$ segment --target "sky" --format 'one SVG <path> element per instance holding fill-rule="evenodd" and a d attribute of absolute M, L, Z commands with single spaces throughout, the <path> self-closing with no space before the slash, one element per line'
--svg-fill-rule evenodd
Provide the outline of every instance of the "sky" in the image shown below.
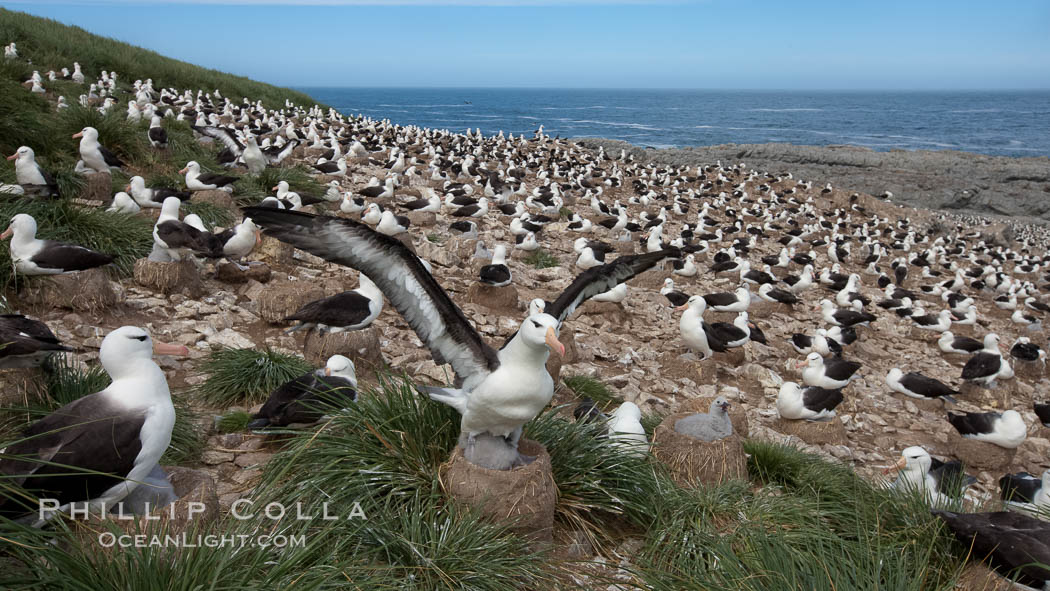
<path fill-rule="evenodd" d="M 790 89 L 1050 89 L 1050 3 L 1045 0 L 795 0 L 353 0 L 255 0 L 140 2 L 117 0 L 80 0 L 72 3 L 47 0 L 0 0 L 2 6 L 80 26 L 92 32 L 143 46 L 175 58 L 280 85 L 300 87 L 332 86 Z"/>

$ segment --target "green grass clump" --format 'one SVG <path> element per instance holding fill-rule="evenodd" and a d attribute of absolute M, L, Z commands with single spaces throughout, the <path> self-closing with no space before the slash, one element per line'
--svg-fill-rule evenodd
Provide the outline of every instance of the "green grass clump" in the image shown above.
<path fill-rule="evenodd" d="M 188 400 L 179 395 L 173 395 L 173 401 L 176 417 L 172 432 L 171 442 L 162 457 L 160 463 L 166 465 L 192 465 L 198 461 L 205 447 L 205 440 L 199 425 L 200 418 Z"/>
<path fill-rule="evenodd" d="M 266 466 L 257 504 L 277 500 L 285 504 L 300 503 L 310 511 L 327 502 L 331 512 L 345 514 L 357 502 L 367 517 L 364 528 L 352 535 L 342 534 L 340 538 L 354 543 L 344 551 L 370 564 L 401 589 L 506 589 L 521 586 L 533 588 L 552 570 L 542 553 L 530 550 L 526 542 L 508 532 L 505 524 L 493 524 L 474 512 L 450 505 L 441 493 L 438 472 L 457 442 L 460 416 L 451 407 L 428 400 L 408 380 L 381 376 L 378 387 L 363 390 L 356 403 L 336 413 L 315 432 L 289 433 L 291 440 Z"/>
<path fill-rule="evenodd" d="M 537 269 L 553 268 L 559 266 L 560 264 L 556 256 L 549 253 L 542 249 L 538 249 L 523 258 L 523 262 L 532 266 Z"/>
<path fill-rule="evenodd" d="M 49 201 L 22 199 L 14 201 L 0 201 L 0 225 L 6 228 L 11 218 L 18 213 L 26 213 L 34 217 L 38 225 L 37 237 L 72 243 L 117 256 L 113 265 L 120 274 L 130 274 L 136 260 L 148 255 L 152 245 L 152 224 L 144 218 L 107 212 L 101 209 L 92 209 L 80 207 L 66 200 Z M 5 291 L 14 279 L 10 263 L 9 242 L 0 242 L 0 275 L 0 291 Z M 26 280 L 19 276 L 18 281 Z"/>
<path fill-rule="evenodd" d="M 345 410 L 332 413 L 332 418 L 317 431 L 296 435 L 289 445 L 269 463 L 265 478 L 277 482 L 292 474 L 296 475 L 283 495 L 288 499 L 307 501 L 320 489 L 331 502 L 351 502 L 358 498 L 374 496 L 386 498 L 390 502 L 411 497 L 421 491 L 429 492 L 434 486 L 438 467 L 447 460 L 458 439 L 460 417 L 450 406 L 434 402 L 416 392 L 414 386 L 405 379 L 386 377 L 376 388 L 362 390 L 356 403 Z"/>
<path fill-rule="evenodd" d="M 372 589 L 383 591 L 407 588 L 394 578 L 351 554 L 351 549 L 361 528 L 360 521 L 334 523 L 317 518 L 309 523 L 292 519 L 273 521 L 263 518 L 244 520 L 225 517 L 212 522 L 197 520 L 186 530 L 185 538 L 189 543 L 184 546 L 166 543 L 163 529 L 150 530 L 144 539 L 150 541 L 157 534 L 160 546 L 103 549 L 95 537 L 59 519 L 45 529 L 36 529 L 9 522 L 0 525 L 0 535 L 5 541 L 5 567 L 0 573 L 0 588 L 9 590 L 92 591 L 183 591 L 253 589 L 292 589 L 314 591 L 345 589 Z M 213 544 L 199 543 L 207 536 L 214 540 L 234 535 L 234 543 Z M 104 525 L 100 533 L 123 534 L 112 525 Z M 263 544 L 255 543 L 259 536 L 268 536 Z"/>
<path fill-rule="evenodd" d="M 223 348 L 212 352 L 200 365 L 199 372 L 207 378 L 198 388 L 198 393 L 206 402 L 218 406 L 227 406 L 235 404 L 253 404 L 264 401 L 274 389 L 288 381 L 309 372 L 312 368 L 303 358 L 271 350 Z"/>
<path fill-rule="evenodd" d="M 195 214 L 200 216 L 206 228 L 210 231 L 216 227 L 229 228 L 239 221 L 233 212 L 228 209 L 210 203 L 187 201 L 180 207 L 182 215 Z"/>
<path fill-rule="evenodd" d="M 244 206 L 257 204 L 260 200 L 276 193 L 273 189 L 282 180 L 288 182 L 290 190 L 297 192 L 301 195 L 309 195 L 320 196 L 327 190 L 311 175 L 311 171 L 301 165 L 286 167 L 270 167 L 265 169 L 258 175 L 244 175 L 236 183 L 236 198 L 238 205 Z"/>
<path fill-rule="evenodd" d="M 71 355 L 55 355 L 50 357 L 43 367 L 44 398 L 35 402 L 35 408 L 47 413 L 81 398 L 102 390 L 110 384 L 111 378 L 100 365 L 82 366 L 76 363 Z"/>
<path fill-rule="evenodd" d="M 751 590 L 918 589 L 950 589 L 961 568 L 960 560 L 951 554 L 951 538 L 944 534 L 921 497 L 902 495 L 876 487 L 856 475 L 848 466 L 832 463 L 799 450 L 770 443 L 748 442 L 749 473 L 760 486 L 755 489 L 742 482 L 693 490 L 677 490 L 661 499 L 662 511 L 654 506 L 653 524 L 646 537 L 646 545 L 638 561 L 638 573 L 646 585 L 656 590 L 721 588 Z"/>
<path fill-rule="evenodd" d="M 578 398 L 589 398 L 596 404 L 601 407 L 614 403 L 623 402 L 621 398 L 611 390 L 604 383 L 597 379 L 581 375 L 566 376 L 561 379 L 564 383 L 574 394 Z"/>
<path fill-rule="evenodd" d="M 222 416 L 217 423 L 217 430 L 221 433 L 233 433 L 246 431 L 248 425 L 252 420 L 252 414 L 244 411 L 231 411 Z"/>

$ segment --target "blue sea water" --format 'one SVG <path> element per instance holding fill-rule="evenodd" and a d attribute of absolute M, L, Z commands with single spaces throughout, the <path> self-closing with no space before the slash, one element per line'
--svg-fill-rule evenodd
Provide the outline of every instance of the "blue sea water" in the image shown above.
<path fill-rule="evenodd" d="M 462 131 L 479 127 L 486 135 L 499 132 L 531 134 L 541 123 L 546 133 L 568 137 L 603 137 L 623 140 L 638 146 L 662 148 L 720 144 L 781 142 L 802 145 L 852 144 L 878 150 L 958 150 L 1000 156 L 1050 156 L 1050 91 L 727 91 L 717 90 L 641 90 L 442 88 L 299 88 L 316 99 L 348 114 L 390 119 L 396 123 Z"/>

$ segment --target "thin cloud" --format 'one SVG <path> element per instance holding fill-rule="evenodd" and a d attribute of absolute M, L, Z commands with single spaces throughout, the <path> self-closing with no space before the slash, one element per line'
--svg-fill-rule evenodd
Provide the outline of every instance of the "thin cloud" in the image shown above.
<path fill-rule="evenodd" d="M 177 5 L 181 4 L 200 5 L 258 5 L 283 6 L 476 6 L 516 7 L 521 6 L 610 5 L 660 5 L 693 4 L 704 2 L 706 0 L 161 0 L 157 1 L 125 0 L 7 0 L 8 4 L 60 5 L 64 4 L 89 5 Z"/>

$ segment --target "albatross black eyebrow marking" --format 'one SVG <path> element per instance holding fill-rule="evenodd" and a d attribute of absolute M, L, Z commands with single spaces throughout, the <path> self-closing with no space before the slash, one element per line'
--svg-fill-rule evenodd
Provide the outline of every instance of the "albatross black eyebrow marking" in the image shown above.
<path fill-rule="evenodd" d="M 128 338 L 138 340 L 143 342 L 147 341 L 148 335 L 135 336 L 130 336 L 130 334 Z"/>

